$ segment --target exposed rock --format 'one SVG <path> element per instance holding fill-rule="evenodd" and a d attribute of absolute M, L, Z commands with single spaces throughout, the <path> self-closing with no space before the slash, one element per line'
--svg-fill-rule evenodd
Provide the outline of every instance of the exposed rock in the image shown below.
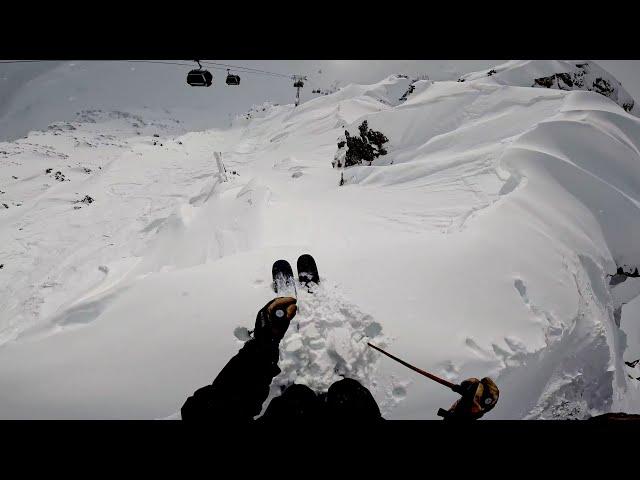
<path fill-rule="evenodd" d="M 637 267 L 629 267 L 629 272 L 625 271 L 624 266 L 618 266 L 616 274 L 612 275 L 609 284 L 610 286 L 614 286 L 624 282 L 628 278 L 640 278 L 640 273 Z M 630 269 L 635 268 L 632 270 Z"/>
<path fill-rule="evenodd" d="M 407 91 L 402 95 L 399 100 L 402 102 L 406 101 L 406 100 L 411 94 L 415 90 L 415 86 L 412 82 L 409 87 Z"/>
<path fill-rule="evenodd" d="M 640 116 L 640 111 L 636 106 L 634 100 L 617 79 L 595 62 L 591 61 L 559 60 L 512 60 L 493 67 L 489 73 L 485 71 L 472 72 L 459 77 L 458 82 L 470 81 L 491 82 L 500 85 L 545 88 L 572 91 L 580 90 L 598 93 L 609 98 L 626 111 L 636 116 Z"/>
<path fill-rule="evenodd" d="M 634 108 L 634 103 L 633 99 L 619 99 L 624 95 L 619 95 L 620 87 L 620 83 L 613 79 L 606 79 L 601 75 L 597 75 L 591 65 L 588 63 L 575 64 L 576 71 L 558 73 L 548 76 L 534 79 L 533 87 L 553 88 L 564 90 L 584 90 L 596 92 L 611 99 L 620 105 L 625 111 L 629 112 Z"/>
<path fill-rule="evenodd" d="M 418 81 L 425 80 L 429 80 L 428 75 L 424 74 L 422 74 L 413 79 L 412 79 L 410 84 L 408 88 L 400 98 L 399 101 L 402 102 L 406 101 L 409 96 L 415 91 L 415 85 Z M 410 78 L 405 75 L 398 75 L 399 77 L 404 78 Z"/>
<path fill-rule="evenodd" d="M 587 419 L 589 421 L 616 421 L 625 420 L 640 421 L 640 414 L 630 414 L 623 412 L 612 412 L 608 413 L 594 416 Z"/>

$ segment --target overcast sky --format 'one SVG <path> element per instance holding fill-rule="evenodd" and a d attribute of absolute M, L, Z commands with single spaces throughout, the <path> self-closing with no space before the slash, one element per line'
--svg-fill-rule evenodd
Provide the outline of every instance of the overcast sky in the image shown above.
<path fill-rule="evenodd" d="M 73 120 L 77 112 L 84 109 L 129 110 L 146 107 L 160 109 L 170 109 L 175 116 L 183 121 L 186 128 L 197 129 L 228 126 L 233 115 L 246 112 L 252 105 L 269 101 L 280 104 L 293 102 L 295 95 L 290 79 L 275 76 L 255 75 L 239 72 L 242 78 L 241 87 L 229 87 L 224 84 L 225 69 L 210 69 L 214 75 L 214 86 L 210 88 L 191 88 L 185 85 L 186 74 L 196 63 L 188 62 L 186 66 L 143 63 L 92 61 L 54 62 L 40 63 L 0 64 L 0 141 L 22 137 L 30 130 L 43 128 L 55 121 Z M 266 60 L 218 60 L 217 62 L 266 70 L 287 75 L 304 73 L 309 78 L 301 94 L 302 102 L 318 96 L 311 91 L 316 88 L 328 88 L 337 81 L 342 86 L 352 83 L 372 84 L 391 74 L 401 73 L 413 76 L 426 74 L 433 80 L 456 79 L 464 73 L 488 69 L 505 61 L 501 60 L 305 60 L 272 61 Z M 617 78 L 636 101 L 640 100 L 640 61 L 595 60 Z"/>
<path fill-rule="evenodd" d="M 392 73 L 405 73 L 410 75 L 427 74 L 434 80 L 449 79 L 468 72 L 479 70 L 502 63 L 507 60 L 345 60 L 292 60 L 288 61 L 250 60 L 218 60 L 218 62 L 233 64 L 269 70 L 285 74 L 301 73 L 309 76 L 310 84 L 321 83 L 329 84 L 336 80 L 341 80 L 343 84 L 351 82 L 362 83 L 373 83 Z M 594 60 L 618 79 L 635 99 L 640 99 L 640 60 Z M 0 99 L 9 94 L 8 82 L 14 78 L 19 82 L 28 79 L 23 75 L 16 76 L 14 72 L 26 72 L 30 74 L 39 74 L 60 64 L 62 62 L 47 62 L 40 64 L 0 65 L 0 78 L 6 81 L 0 84 Z M 159 66 L 160 70 L 181 69 L 177 66 Z M 141 65 L 133 66 L 139 69 Z M 221 72 L 213 70 L 214 74 Z"/>

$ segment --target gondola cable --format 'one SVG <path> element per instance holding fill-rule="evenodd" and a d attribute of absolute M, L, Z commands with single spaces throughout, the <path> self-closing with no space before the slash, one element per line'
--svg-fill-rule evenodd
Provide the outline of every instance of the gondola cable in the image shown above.
<path fill-rule="evenodd" d="M 187 83 L 192 86 L 211 86 L 213 82 L 213 75 L 207 70 L 202 67 L 202 63 L 208 66 L 212 64 L 211 69 L 227 71 L 226 85 L 240 85 L 240 75 L 230 73 L 230 68 L 222 68 L 225 67 L 230 67 L 239 72 L 250 74 L 271 76 L 290 79 L 294 81 L 293 85 L 296 90 L 296 99 L 295 106 L 299 104 L 300 87 L 301 89 L 308 77 L 301 75 L 289 75 L 253 68 L 207 61 L 194 60 L 198 65 L 198 69 L 191 70 L 187 75 Z M 186 63 L 179 63 L 175 61 L 151 60 L 114 60 L 124 62 L 175 65 L 185 67 L 190 65 Z M 51 61 L 57 60 L 35 60 L 27 59 L 25 60 L 0 60 L 0 64 L 31 63 Z"/>

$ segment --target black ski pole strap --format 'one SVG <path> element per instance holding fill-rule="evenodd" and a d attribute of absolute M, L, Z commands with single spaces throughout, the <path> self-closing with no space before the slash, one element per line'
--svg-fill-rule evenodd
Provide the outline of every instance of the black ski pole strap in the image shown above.
<path fill-rule="evenodd" d="M 448 418 L 451 416 L 451 412 L 448 411 L 443 409 L 444 408 L 439 408 L 437 412 L 437 415 L 444 418 Z"/>

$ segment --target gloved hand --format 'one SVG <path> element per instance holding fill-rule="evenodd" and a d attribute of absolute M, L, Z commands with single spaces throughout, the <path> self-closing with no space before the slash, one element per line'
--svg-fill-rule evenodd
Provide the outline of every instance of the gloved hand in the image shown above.
<path fill-rule="evenodd" d="M 480 385 L 480 381 L 476 378 L 468 378 L 460 383 L 460 390 L 459 392 L 464 399 L 471 400 L 474 398 L 477 390 Z"/>
<path fill-rule="evenodd" d="M 295 317 L 297 310 L 296 299 L 291 297 L 278 297 L 266 304 L 257 314 L 254 333 L 254 338 L 261 342 L 274 344 L 278 344 L 285 334 L 289 326 L 291 320 Z"/>
<path fill-rule="evenodd" d="M 459 392 L 462 397 L 454 403 L 444 417 L 450 419 L 473 420 L 481 418 L 484 414 L 493 409 L 499 398 L 499 390 L 497 386 L 490 377 L 486 377 L 481 380 L 474 378 L 470 378 L 461 382 Z"/>
<path fill-rule="evenodd" d="M 494 408 L 499 398 L 499 388 L 492 379 L 488 377 L 485 377 L 481 379 L 480 383 L 482 387 L 482 392 L 480 392 L 480 403 L 483 410 L 483 414 L 489 411 Z"/>

